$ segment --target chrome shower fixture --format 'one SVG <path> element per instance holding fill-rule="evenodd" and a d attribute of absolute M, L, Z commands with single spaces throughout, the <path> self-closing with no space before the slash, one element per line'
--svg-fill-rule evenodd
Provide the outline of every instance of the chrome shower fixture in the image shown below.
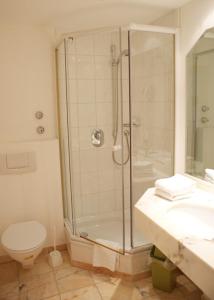
<path fill-rule="evenodd" d="M 130 155 L 129 135 L 128 130 L 124 131 L 123 135 L 124 133 L 127 148 L 128 152 L 127 157 L 125 161 L 119 162 L 116 160 L 115 155 L 115 151 L 117 142 L 118 134 L 118 106 L 119 108 L 118 99 L 118 80 L 119 64 L 121 64 L 122 57 L 127 55 L 128 57 L 129 53 L 128 49 L 122 50 L 117 58 L 116 55 L 116 47 L 113 43 L 111 46 L 112 64 L 112 99 L 113 109 L 112 109 L 113 127 L 112 133 L 113 139 L 113 147 L 112 156 L 113 160 L 116 164 L 121 166 L 125 164 L 129 161 Z"/>

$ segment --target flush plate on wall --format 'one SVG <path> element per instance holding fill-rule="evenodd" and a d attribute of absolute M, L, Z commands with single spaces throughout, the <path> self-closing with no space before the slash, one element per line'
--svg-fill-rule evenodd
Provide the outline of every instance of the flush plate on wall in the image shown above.
<path fill-rule="evenodd" d="M 36 171 L 36 156 L 34 152 L 23 152 L 19 153 L 6 153 L 0 154 L 0 175 L 15 174 L 19 174 L 28 173 Z"/>

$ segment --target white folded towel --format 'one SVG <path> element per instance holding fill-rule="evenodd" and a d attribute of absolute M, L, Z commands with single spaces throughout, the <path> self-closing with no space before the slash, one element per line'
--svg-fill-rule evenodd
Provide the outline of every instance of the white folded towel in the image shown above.
<path fill-rule="evenodd" d="M 204 178 L 207 182 L 214 184 L 214 177 L 213 179 L 206 174 Z"/>
<path fill-rule="evenodd" d="M 205 177 L 210 178 L 208 179 L 214 180 L 214 170 L 212 169 L 205 169 Z"/>
<path fill-rule="evenodd" d="M 196 182 L 191 179 L 179 174 L 177 174 L 173 176 L 168 178 L 160 179 L 155 182 L 156 191 L 155 193 L 170 200 L 182 199 L 190 196 L 196 186 Z"/>
<path fill-rule="evenodd" d="M 99 245 L 98 244 L 94 244 L 93 255 L 93 266 L 98 267 L 104 267 L 112 271 L 114 271 L 116 270 L 116 266 L 117 260 L 119 254 L 116 252 Z M 96 242 L 100 244 L 102 244 L 115 250 L 119 251 L 119 244 L 111 241 L 101 240 L 103 239 L 97 239 Z"/>
<path fill-rule="evenodd" d="M 173 201 L 176 200 L 180 200 L 188 198 L 192 196 L 193 194 L 193 192 L 182 194 L 184 195 L 177 195 L 173 196 L 170 194 L 157 188 L 156 187 L 155 194 L 156 195 L 166 199 Z"/>

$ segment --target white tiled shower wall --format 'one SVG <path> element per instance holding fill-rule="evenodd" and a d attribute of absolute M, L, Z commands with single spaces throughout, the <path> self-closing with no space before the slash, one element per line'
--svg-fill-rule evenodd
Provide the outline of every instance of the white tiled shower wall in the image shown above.
<path fill-rule="evenodd" d="M 108 31 L 80 36 L 69 40 L 67 47 L 68 55 L 68 64 L 67 64 L 69 80 L 68 90 L 71 144 L 72 152 L 72 176 L 76 213 L 77 217 L 96 215 L 121 210 L 122 197 L 121 178 L 121 168 L 112 161 L 112 90 L 111 45 L 115 43 L 119 55 L 119 33 Z M 133 128 L 133 163 L 137 160 L 150 160 L 156 169 L 161 168 L 161 176 L 170 176 L 173 171 L 174 121 L 174 40 L 173 35 L 167 34 L 140 32 L 134 32 L 131 36 L 131 50 L 132 118 L 140 125 Z M 129 113 L 128 62 L 127 57 L 123 57 L 122 71 L 123 87 L 123 123 L 129 123 Z M 133 182 L 133 190 L 137 192 L 135 201 L 148 187 L 152 186 L 158 175 L 155 169 L 153 174 Z M 91 143 L 91 133 L 94 128 L 101 128 L 105 135 L 105 144 L 100 148 L 95 148 Z M 62 45 L 59 51 L 61 98 L 65 97 L 64 49 Z M 125 195 L 126 207 L 129 208 L 129 163 L 125 167 Z M 123 49 L 127 49 L 127 31 L 122 34 Z M 121 162 L 121 157 L 117 153 L 116 158 Z M 60 123 L 65 122 L 66 116 L 65 114 Z M 117 135 L 120 140 L 120 127 Z M 119 123 L 122 118 L 119 114 Z"/>
<path fill-rule="evenodd" d="M 133 173 L 133 205 L 138 199 L 148 188 L 153 186 L 156 179 L 169 176 L 173 174 L 174 150 L 174 59 L 174 38 L 172 34 L 136 31 L 131 33 L 131 81 L 132 87 L 131 92 L 132 114 L 132 119 L 138 126 L 133 126 L 132 133 L 132 151 Z M 145 164 L 152 164 L 151 170 L 141 170 L 141 176 L 139 177 L 139 168 L 135 168 L 134 164 L 139 165 L 143 163 Z"/>
<path fill-rule="evenodd" d="M 73 194 L 74 192 L 76 214 L 77 218 L 87 216 L 121 210 L 122 202 L 121 171 L 121 167 L 117 167 L 112 160 L 112 148 L 113 144 L 112 133 L 112 84 L 111 45 L 115 43 L 118 56 L 119 50 L 119 31 L 107 31 L 88 34 L 75 37 L 69 40 L 67 44 L 68 61 L 67 62 L 69 82 L 68 91 L 70 121 L 72 169 Z M 65 65 L 64 46 L 63 43 L 59 49 L 59 83 L 60 98 L 65 100 L 65 73 L 64 69 Z M 91 144 L 91 133 L 94 128 L 99 128 L 103 130 L 105 141 L 103 146 L 99 148 L 95 147 Z M 127 173 L 126 180 L 126 196 L 128 201 L 129 187 L 129 178 Z M 65 122 L 66 114 L 64 113 L 65 118 L 61 118 L 61 123 Z M 120 161 L 120 153 L 116 156 Z M 128 165 L 125 172 L 128 173 Z"/>
<path fill-rule="evenodd" d="M 146 32 L 135 32 L 132 36 L 133 53 L 132 58 L 132 64 L 133 74 L 132 81 L 133 85 L 132 110 L 132 117 L 137 119 L 140 125 L 135 129 L 135 133 L 133 143 L 135 150 L 152 151 L 168 153 L 171 158 L 173 152 L 174 134 L 174 38 L 172 34 L 166 34 Z M 169 164 L 173 164 L 171 160 Z"/>

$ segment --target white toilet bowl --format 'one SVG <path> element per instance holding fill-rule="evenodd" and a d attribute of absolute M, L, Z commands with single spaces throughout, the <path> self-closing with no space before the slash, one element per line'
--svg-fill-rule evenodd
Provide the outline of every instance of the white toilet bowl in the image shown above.
<path fill-rule="evenodd" d="M 42 250 L 46 239 L 47 233 L 45 227 L 37 221 L 27 221 L 29 222 L 24 222 L 12 224 L 4 231 L 1 238 L 1 242 L 3 247 L 8 254 L 15 260 L 21 263 L 24 268 L 28 268 L 32 267 L 35 259 L 40 253 Z"/>

